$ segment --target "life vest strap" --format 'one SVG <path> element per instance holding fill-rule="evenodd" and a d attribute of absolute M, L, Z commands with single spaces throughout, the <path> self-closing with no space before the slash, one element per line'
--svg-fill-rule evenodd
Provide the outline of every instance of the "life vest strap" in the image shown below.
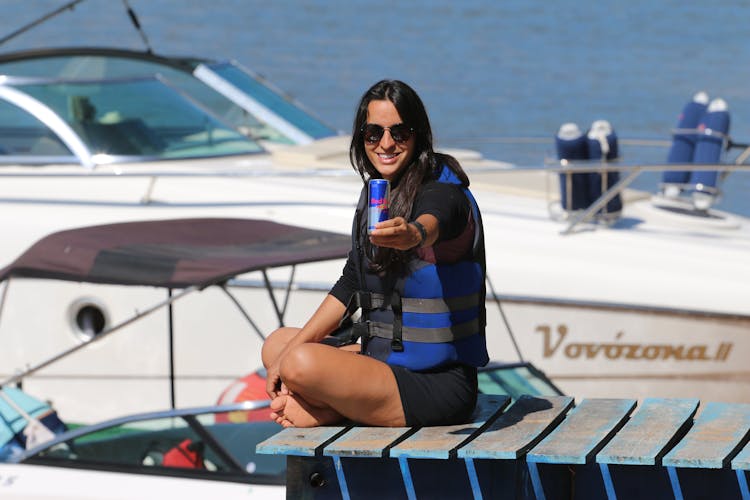
<path fill-rule="evenodd" d="M 401 304 L 403 312 L 412 313 L 449 313 L 454 311 L 465 310 L 477 306 L 480 301 L 480 293 L 477 293 L 461 296 L 446 298 L 401 298 Z M 347 305 L 347 315 L 349 315 L 358 309 L 367 310 L 381 309 L 387 306 L 384 294 L 357 291 L 351 297 Z"/>
<path fill-rule="evenodd" d="M 404 341 L 426 343 L 433 343 L 450 342 L 474 335 L 480 331 L 480 324 L 478 318 L 473 320 L 448 327 L 428 328 L 420 328 L 405 326 L 401 326 L 401 340 Z M 355 331 L 361 332 L 362 337 L 377 337 L 394 340 L 394 328 L 392 324 L 372 321 L 363 321 L 365 322 L 355 323 Z"/>
<path fill-rule="evenodd" d="M 385 296 L 382 294 L 358 290 L 352 294 L 347 304 L 345 316 L 349 316 L 358 309 L 361 309 L 365 311 L 383 308 L 385 305 Z"/>
<path fill-rule="evenodd" d="M 466 295 L 448 298 L 402 298 L 403 312 L 414 313 L 447 313 L 469 309 L 477 306 L 480 302 L 480 293 Z"/>
<path fill-rule="evenodd" d="M 393 312 L 393 324 L 391 330 L 391 349 L 395 352 L 403 352 L 404 349 L 403 344 L 403 324 L 402 299 L 398 291 L 394 289 L 391 293 L 389 299 L 391 309 Z"/>

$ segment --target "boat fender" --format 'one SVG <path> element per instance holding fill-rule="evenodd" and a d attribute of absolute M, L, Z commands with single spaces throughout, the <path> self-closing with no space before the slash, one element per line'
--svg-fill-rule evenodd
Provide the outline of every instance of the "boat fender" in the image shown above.
<path fill-rule="evenodd" d="M 617 136 L 611 124 L 605 120 L 596 120 L 592 124 L 587 134 L 588 157 L 591 162 L 597 161 L 604 163 L 617 160 L 619 156 Z M 607 190 L 619 181 L 619 171 L 603 171 L 589 173 L 588 182 L 588 205 L 592 204 Z M 622 210 L 622 202 L 619 194 L 606 204 L 605 210 L 598 212 L 617 216 Z"/>
<path fill-rule="evenodd" d="M 558 159 L 563 166 L 571 162 L 588 160 L 588 142 L 586 136 L 581 131 L 576 123 L 568 122 L 561 125 L 556 135 L 555 141 Z M 561 205 L 564 210 L 580 210 L 585 208 L 589 205 L 588 184 L 589 173 L 570 174 L 560 173 L 559 177 Z"/>
<path fill-rule="evenodd" d="M 711 101 L 698 127 L 699 131 L 693 157 L 693 164 L 716 164 L 721 162 L 722 155 L 729 139 L 730 116 L 727 103 L 722 98 L 716 98 Z M 691 172 L 690 180 L 693 203 L 696 209 L 705 210 L 709 208 L 719 193 L 718 186 L 719 174 L 717 170 L 697 170 Z"/>
<path fill-rule="evenodd" d="M 699 90 L 693 97 L 691 101 L 686 104 L 679 115 L 671 146 L 667 158 L 667 163 L 684 164 L 692 163 L 697 137 L 697 129 L 706 111 L 709 100 L 708 93 Z M 664 195 L 670 197 L 677 197 L 681 191 L 680 185 L 688 183 L 690 176 L 690 171 L 666 171 L 662 174 L 661 189 Z"/>

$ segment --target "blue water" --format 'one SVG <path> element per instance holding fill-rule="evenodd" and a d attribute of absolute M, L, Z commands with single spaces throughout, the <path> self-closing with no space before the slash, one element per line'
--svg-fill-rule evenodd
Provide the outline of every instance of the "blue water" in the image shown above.
<path fill-rule="evenodd" d="M 285 1 L 212 0 L 208 2 L 185 2 L 181 0 L 130 0 L 156 53 L 236 59 L 300 100 L 334 128 L 348 131 L 360 93 L 380 78 L 400 78 L 415 87 L 427 105 L 438 145 L 477 149 L 488 157 L 534 166 L 555 155 L 551 139 L 561 122 L 574 121 L 584 130 L 594 119 L 608 119 L 623 142 L 620 149 L 624 163 L 665 161 L 667 146 L 641 147 L 635 143 L 648 140 L 667 143 L 682 106 L 699 89 L 726 100 L 732 113 L 731 137 L 737 142 L 750 142 L 750 45 L 747 34 L 750 3 L 743 1 L 702 2 L 634 0 L 562 1 L 521 0 L 487 1 L 472 0 L 390 1 L 385 0 Z M 113 45 L 141 49 L 145 46 L 127 18 L 122 1 L 113 0 L 86 0 L 53 20 L 1 46 L 0 50 L 16 50 L 51 45 Z M 3 0 L 5 14 L 0 22 L 0 35 L 5 35 L 63 4 L 63 0 Z M 727 178 L 720 208 L 750 214 L 750 173 L 734 173 Z M 656 189 L 657 177 L 641 179 L 639 187 Z M 730 162 L 738 150 L 726 157 Z"/>

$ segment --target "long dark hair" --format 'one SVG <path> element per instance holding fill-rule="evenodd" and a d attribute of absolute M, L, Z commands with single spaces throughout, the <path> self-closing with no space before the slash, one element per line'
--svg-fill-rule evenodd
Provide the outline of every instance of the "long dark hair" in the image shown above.
<path fill-rule="evenodd" d="M 456 159 L 451 156 L 434 152 L 432 132 L 425 106 L 416 92 L 407 84 L 398 80 L 380 80 L 363 94 L 354 118 L 350 148 L 350 162 L 365 183 L 370 179 L 382 177 L 369 160 L 366 153 L 363 128 L 367 121 L 367 114 L 369 103 L 375 100 L 386 100 L 393 103 L 403 122 L 415 130 L 415 150 L 411 163 L 400 171 L 397 178 L 393 178 L 389 211 L 390 218 L 400 216 L 409 219 L 419 187 L 427 180 L 438 176 L 443 165 L 449 166 L 458 176 L 465 186 L 469 186 L 469 180 Z M 378 272 L 390 270 L 403 270 L 409 251 L 401 251 L 389 248 L 379 248 L 372 259 L 373 269 Z"/>

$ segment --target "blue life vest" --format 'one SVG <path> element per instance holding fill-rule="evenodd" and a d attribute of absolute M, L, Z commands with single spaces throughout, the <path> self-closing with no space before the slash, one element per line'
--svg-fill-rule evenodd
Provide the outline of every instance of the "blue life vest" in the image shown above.
<path fill-rule="evenodd" d="M 415 371 L 421 371 L 449 364 L 458 363 L 474 366 L 484 366 L 488 361 L 485 337 L 485 271 L 483 227 L 479 210 L 470 190 L 462 188 L 470 203 L 474 230 L 472 248 L 462 259 L 451 263 L 434 263 L 421 259 L 414 250 L 404 277 L 381 276 L 369 271 L 370 260 L 364 252 L 363 237 L 366 233 L 358 220 L 354 237 L 359 252 L 362 290 L 355 293 L 349 306 L 350 311 L 358 307 L 362 309 L 360 321 L 354 325 L 354 332 L 361 337 L 363 353 L 392 365 L 399 365 Z M 438 181 L 451 184 L 462 184 L 450 167 L 444 166 Z M 360 201 L 359 214 L 364 210 L 363 197 Z"/>

